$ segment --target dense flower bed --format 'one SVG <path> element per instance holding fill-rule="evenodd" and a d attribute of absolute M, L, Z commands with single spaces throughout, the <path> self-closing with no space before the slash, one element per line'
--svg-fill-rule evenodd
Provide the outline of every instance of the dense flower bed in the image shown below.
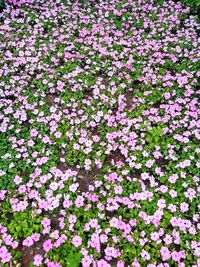
<path fill-rule="evenodd" d="M 0 98 L 0 157 L 0 266 L 8 266 L 89 267 L 126 266 L 169 267 L 200 266 L 199 205 L 199 138 L 199 109 L 198 104 L 199 52 L 200 40 L 198 36 L 199 28 L 198 18 L 190 15 L 190 9 L 172 1 L 133 0 L 91 1 L 50 0 L 31 3 L 27 1 L 20 7 L 8 3 L 0 16 L 0 48 L 2 52 L 0 58 Z"/>
<path fill-rule="evenodd" d="M 8 3 L 11 4 L 15 5 L 20 6 L 26 3 L 34 3 L 34 0 L 8 0 Z"/>

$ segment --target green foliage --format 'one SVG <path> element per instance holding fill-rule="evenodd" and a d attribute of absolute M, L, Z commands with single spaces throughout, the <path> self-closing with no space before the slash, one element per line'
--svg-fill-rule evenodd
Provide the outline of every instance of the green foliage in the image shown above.
<path fill-rule="evenodd" d="M 6 8 L 5 7 L 5 1 L 4 0 L 0 0 L 0 9 Z"/>
<path fill-rule="evenodd" d="M 146 141 L 149 143 L 155 142 L 153 143 L 158 143 L 162 134 L 162 132 L 163 132 L 161 127 L 159 126 L 155 127 L 154 127 L 150 130 L 149 131 L 146 137 Z"/>
<path fill-rule="evenodd" d="M 182 0 L 183 4 L 184 4 L 191 7 L 193 9 L 200 8 L 200 0 Z"/>
<path fill-rule="evenodd" d="M 6 223 L 5 221 L 5 226 L 8 222 L 8 227 L 7 225 L 10 234 L 17 239 L 24 238 L 32 235 L 33 233 L 41 231 L 41 218 L 38 217 L 38 218 L 32 216 L 31 212 L 19 212 L 17 213 L 13 213 L 13 218 L 12 218 Z M 7 220 L 6 216 L 5 219 L 6 220 Z"/>
<path fill-rule="evenodd" d="M 70 243 L 66 243 L 64 244 L 58 248 L 54 249 L 50 252 L 49 251 L 48 255 L 51 259 L 55 261 L 59 261 L 62 265 L 62 266 L 73 267 L 78 267 L 80 264 L 82 256 L 80 252 L 78 252 L 76 248 L 71 246 L 71 244 Z"/>

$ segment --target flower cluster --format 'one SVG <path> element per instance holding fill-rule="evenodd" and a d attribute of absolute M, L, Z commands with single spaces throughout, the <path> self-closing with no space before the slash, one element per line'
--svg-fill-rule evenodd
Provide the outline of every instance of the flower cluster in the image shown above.
<path fill-rule="evenodd" d="M 0 110 L 0 266 L 6 266 L 91 267 L 127 267 L 171 267 L 195 267 L 200 266 L 200 232 L 199 199 L 200 193 L 199 162 L 199 120 L 200 110 L 198 104 L 199 93 L 198 80 L 200 76 L 199 65 L 199 19 L 178 1 L 133 0 L 86 0 L 82 1 L 60 0 L 37 1 L 27 0 L 7 0 L 0 16 L 0 48 L 2 52 L 0 59 Z"/>
<path fill-rule="evenodd" d="M 7 0 L 9 4 L 11 4 L 15 6 L 16 4 L 16 6 L 20 6 L 26 3 L 34 3 L 34 0 Z"/>

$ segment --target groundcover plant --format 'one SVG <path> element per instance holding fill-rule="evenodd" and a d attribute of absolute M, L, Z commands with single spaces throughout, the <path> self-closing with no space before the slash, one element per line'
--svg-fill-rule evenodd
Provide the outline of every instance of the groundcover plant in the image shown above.
<path fill-rule="evenodd" d="M 199 178 L 200 126 L 198 100 L 199 57 L 200 53 L 199 19 L 178 1 L 127 0 L 91 1 L 52 0 L 44 1 L 10 1 L 5 1 L 0 14 L 0 111 L 0 266 L 90 267 L 125 266 L 144 267 L 196 267 L 200 266 L 199 203 L 200 182 Z"/>

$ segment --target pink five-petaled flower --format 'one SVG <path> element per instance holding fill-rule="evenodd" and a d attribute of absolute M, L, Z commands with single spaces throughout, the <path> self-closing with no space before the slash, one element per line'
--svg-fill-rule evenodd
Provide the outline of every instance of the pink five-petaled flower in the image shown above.
<path fill-rule="evenodd" d="M 43 259 L 43 257 L 39 254 L 38 254 L 34 256 L 34 260 L 33 264 L 37 266 L 41 266 Z"/>
<path fill-rule="evenodd" d="M 177 252 L 178 251 L 174 251 L 170 254 L 172 255 L 172 259 L 177 262 L 178 262 L 183 258 L 185 258 L 185 252 L 181 251 Z"/>
<path fill-rule="evenodd" d="M 34 244 L 34 242 L 32 238 L 33 237 L 28 237 L 23 241 L 22 245 L 23 243 L 23 246 L 30 247 Z"/>
<path fill-rule="evenodd" d="M 83 267 L 87 267 L 91 266 L 92 261 L 90 257 L 86 255 L 86 257 L 85 255 L 83 259 L 82 260 L 82 265 Z"/>
<path fill-rule="evenodd" d="M 47 267 L 62 267 L 59 263 L 53 262 L 48 262 L 47 265 Z"/>
<path fill-rule="evenodd" d="M 46 252 L 50 251 L 53 247 L 52 241 L 49 239 L 50 240 L 46 240 L 43 244 L 43 248 Z"/>
<path fill-rule="evenodd" d="M 18 176 L 15 176 L 14 181 L 16 185 L 17 183 L 17 185 L 21 183 L 22 182 L 22 178 Z"/>
<path fill-rule="evenodd" d="M 163 261 L 166 261 L 170 259 L 171 258 L 171 254 L 168 248 L 163 246 L 164 247 L 161 247 L 160 251 Z"/>
<path fill-rule="evenodd" d="M 81 246 L 82 242 L 82 238 L 79 236 L 74 236 L 72 239 L 72 244 L 76 247 L 77 247 Z"/>

